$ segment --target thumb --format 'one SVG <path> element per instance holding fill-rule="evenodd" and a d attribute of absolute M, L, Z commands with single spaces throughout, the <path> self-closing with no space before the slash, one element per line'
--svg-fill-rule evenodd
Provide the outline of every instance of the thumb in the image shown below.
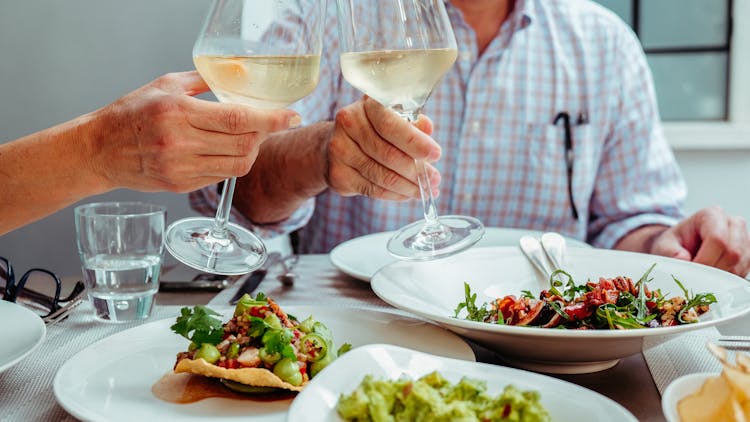
<path fill-rule="evenodd" d="M 153 85 L 167 92 L 175 94 L 184 94 L 192 96 L 200 94 L 209 90 L 208 86 L 197 71 L 187 71 L 185 72 L 176 72 L 164 75 L 152 82 Z"/>
<path fill-rule="evenodd" d="M 433 132 L 433 124 L 430 118 L 425 115 L 420 114 L 418 120 L 414 124 L 418 129 L 428 135 L 431 135 Z"/>
<path fill-rule="evenodd" d="M 663 255 L 666 256 L 682 260 L 688 261 L 692 261 L 692 256 L 688 250 L 682 247 L 679 247 L 674 250 L 673 250 L 671 254 L 667 254 Z"/>
<path fill-rule="evenodd" d="M 658 255 L 674 258 L 687 261 L 691 261 L 693 257 L 691 252 L 682 245 L 678 237 L 670 233 L 664 233 L 655 240 L 652 246 L 652 253 Z"/>

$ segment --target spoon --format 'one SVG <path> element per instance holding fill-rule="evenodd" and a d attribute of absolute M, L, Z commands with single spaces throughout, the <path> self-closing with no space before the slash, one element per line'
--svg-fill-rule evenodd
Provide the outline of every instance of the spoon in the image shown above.
<path fill-rule="evenodd" d="M 519 240 L 519 244 L 522 251 L 537 270 L 548 280 L 553 270 L 549 268 L 545 254 L 545 253 L 542 247 L 542 243 L 536 238 L 528 235 L 524 235 Z"/>
<path fill-rule="evenodd" d="M 295 254 L 293 254 L 280 261 L 284 271 L 283 273 L 278 275 L 277 278 L 284 286 L 291 286 L 295 283 L 296 275 L 291 271 L 298 261 L 299 257 Z"/>
<path fill-rule="evenodd" d="M 546 232 L 541 237 L 541 245 L 547 257 L 553 265 L 553 271 L 558 270 L 563 268 L 563 258 L 565 254 L 566 245 L 566 241 L 560 234 L 553 232 Z"/>

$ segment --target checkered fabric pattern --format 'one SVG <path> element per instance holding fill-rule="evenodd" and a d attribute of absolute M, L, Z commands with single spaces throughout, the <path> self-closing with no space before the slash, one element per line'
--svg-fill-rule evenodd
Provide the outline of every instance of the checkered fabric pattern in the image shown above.
<path fill-rule="evenodd" d="M 443 147 L 443 157 L 436 165 L 443 176 L 437 203 L 440 214 L 461 214 L 475 216 L 488 226 L 551 230 L 609 249 L 626 233 L 645 224 L 674 224 L 680 217 L 686 190 L 678 166 L 662 133 L 650 71 L 637 38 L 618 17 L 589 0 L 518 0 L 513 12 L 483 54 L 478 57 L 475 34 L 458 9 L 445 2 L 458 41 L 459 57 L 422 110 L 434 121 L 434 137 Z M 342 241 L 369 233 L 396 229 L 423 217 L 420 200 L 405 203 L 374 200 L 366 197 L 341 197 L 329 190 L 309 201 L 290 218 L 275 225 L 254 225 L 236 211 L 232 218 L 268 237 L 300 228 L 300 253 L 326 253 Z M 339 69 L 339 44 L 335 27 L 335 7 L 330 5 L 320 83 L 315 92 L 295 105 L 307 123 L 333 119 L 336 111 L 360 98 L 362 94 L 344 80 Z M 566 169 L 563 126 L 553 124 L 556 115 L 564 110 L 572 116 L 573 198 L 580 216 L 577 220 L 572 217 Z M 217 197 L 214 186 L 191 194 L 191 206 L 205 214 L 214 213 Z"/>

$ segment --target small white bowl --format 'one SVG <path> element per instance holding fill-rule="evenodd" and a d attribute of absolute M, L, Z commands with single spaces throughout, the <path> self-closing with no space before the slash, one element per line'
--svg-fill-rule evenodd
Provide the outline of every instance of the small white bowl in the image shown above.
<path fill-rule="evenodd" d="M 698 391 L 705 381 L 709 378 L 719 376 L 719 373 L 695 373 L 682 376 L 672 381 L 665 390 L 662 396 L 662 410 L 668 422 L 680 422 L 680 418 L 677 409 L 678 402 L 685 397 Z"/>

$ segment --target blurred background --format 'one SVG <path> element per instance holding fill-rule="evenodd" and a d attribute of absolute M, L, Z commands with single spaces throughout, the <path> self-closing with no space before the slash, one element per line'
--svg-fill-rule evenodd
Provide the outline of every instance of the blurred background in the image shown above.
<path fill-rule="evenodd" d="M 210 2 L 206 0 L 69 0 L 56 2 L 44 0 L 0 1 L 0 143 L 20 137 L 94 110 L 168 72 L 192 69 L 191 49 Z M 652 69 L 666 134 L 674 150 L 688 185 L 687 212 L 711 205 L 717 205 L 750 221 L 750 43 L 750 0 L 598 0 L 629 24 L 640 38 Z M 45 219 L 0 237 L 0 256 L 6 257 L 22 272 L 32 267 L 45 267 L 61 275 L 74 275 L 80 272 L 71 206 Z M 168 223 L 193 214 L 187 203 L 187 195 L 165 193 L 148 194 L 125 191 L 117 191 L 87 199 L 83 202 L 107 200 L 138 200 L 162 204 L 168 208 Z M 282 240 L 271 243 L 271 248 L 286 248 Z"/>

